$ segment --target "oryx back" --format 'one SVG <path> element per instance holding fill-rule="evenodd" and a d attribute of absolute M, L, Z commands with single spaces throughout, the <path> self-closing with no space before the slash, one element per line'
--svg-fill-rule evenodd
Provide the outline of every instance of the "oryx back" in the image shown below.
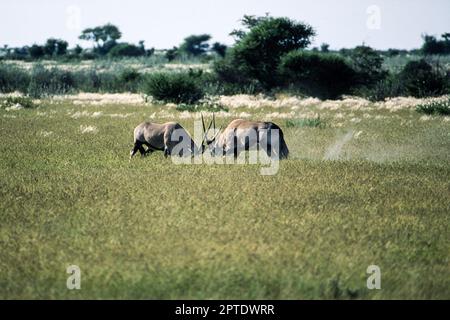
<path fill-rule="evenodd" d="M 198 149 L 187 132 L 179 123 L 173 122 L 169 122 L 162 124 L 147 122 L 143 122 L 134 129 L 134 147 L 130 153 L 130 157 L 133 157 L 138 150 L 143 155 L 150 153 L 157 150 L 164 151 L 165 156 L 171 155 L 174 148 L 176 148 L 176 153 L 181 156 L 186 156 L 190 154 L 198 154 Z M 142 147 L 147 146 L 147 151 Z"/>
<path fill-rule="evenodd" d="M 218 137 L 217 144 L 224 149 L 225 154 L 226 153 L 234 152 L 236 154 L 243 150 L 249 150 L 256 146 L 260 146 L 264 148 L 268 154 L 278 155 L 280 159 L 288 158 L 289 152 L 288 148 L 284 139 L 284 134 L 279 126 L 272 122 L 268 122 L 252 121 L 240 119 L 236 119 L 231 122 L 224 130 L 222 134 Z M 277 130 L 276 135 L 273 130 Z"/>

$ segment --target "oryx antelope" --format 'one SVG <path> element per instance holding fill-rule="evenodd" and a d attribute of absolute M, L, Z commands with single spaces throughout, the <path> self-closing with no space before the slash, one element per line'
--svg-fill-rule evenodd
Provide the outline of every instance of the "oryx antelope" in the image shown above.
<path fill-rule="evenodd" d="M 279 126 L 272 122 L 261 122 L 238 119 L 233 120 L 220 134 L 221 128 L 211 140 L 206 139 L 209 129 L 205 129 L 204 121 L 202 116 L 203 131 L 205 132 L 205 141 L 213 155 L 232 155 L 236 158 L 241 151 L 262 148 L 266 152 L 269 157 L 277 157 L 281 159 L 287 158 L 289 154 L 289 150 L 286 144 L 282 130 Z M 215 118 L 213 114 L 213 130 L 216 131 L 215 126 Z"/>
<path fill-rule="evenodd" d="M 188 133 L 179 123 L 173 122 L 169 122 L 162 124 L 143 122 L 134 129 L 134 146 L 130 153 L 130 159 L 139 151 L 141 155 L 147 155 L 157 150 L 164 151 L 164 156 L 166 157 L 172 154 L 175 147 L 178 146 L 178 156 L 195 156 L 204 151 L 203 142 L 201 148 L 199 149 Z M 188 150 L 188 154 L 183 154 L 183 150 Z M 143 146 L 147 146 L 147 150 L 143 147 Z"/>

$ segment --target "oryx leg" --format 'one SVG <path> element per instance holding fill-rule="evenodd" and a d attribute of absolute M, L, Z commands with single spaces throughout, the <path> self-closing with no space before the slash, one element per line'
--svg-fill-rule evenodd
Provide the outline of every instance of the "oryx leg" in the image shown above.
<path fill-rule="evenodd" d="M 146 151 L 145 150 L 143 147 L 141 142 L 136 140 L 133 148 L 130 152 L 130 159 L 139 151 L 141 155 L 144 155 Z"/>
<path fill-rule="evenodd" d="M 164 157 L 166 158 L 170 155 L 170 151 L 167 145 L 166 147 L 165 145 L 164 150 Z"/>
<path fill-rule="evenodd" d="M 235 133 L 233 137 L 233 149 L 234 159 L 238 159 L 237 158 L 241 150 L 239 149 L 238 142 L 238 138 L 236 132 L 236 131 L 235 129 Z"/>
<path fill-rule="evenodd" d="M 263 130 L 262 129 L 260 137 L 258 134 L 259 141 L 258 142 L 259 148 L 263 149 L 269 158 L 270 157 L 272 156 L 272 152 L 271 137 L 270 130 Z"/>
<path fill-rule="evenodd" d="M 164 135 L 164 157 L 166 158 L 171 155 L 172 144 L 171 143 L 171 137 L 172 131 L 166 131 Z"/>

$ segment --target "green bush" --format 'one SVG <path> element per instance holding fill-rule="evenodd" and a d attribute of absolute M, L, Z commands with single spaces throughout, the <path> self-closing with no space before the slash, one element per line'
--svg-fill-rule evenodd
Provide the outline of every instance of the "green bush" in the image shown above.
<path fill-rule="evenodd" d="M 43 46 L 34 44 L 29 48 L 29 54 L 32 59 L 38 59 L 42 58 L 45 54 L 45 49 Z"/>
<path fill-rule="evenodd" d="M 27 89 L 27 93 L 32 97 L 38 98 L 44 96 L 49 96 L 57 94 L 64 94 L 69 92 L 74 89 L 75 82 L 71 72 L 58 69 L 54 68 L 49 70 L 39 64 L 33 68 L 31 72 L 29 85 Z"/>
<path fill-rule="evenodd" d="M 376 83 L 385 79 L 389 72 L 383 69 L 383 57 L 377 52 L 373 49 L 367 46 L 358 46 L 350 51 L 349 57 L 353 68 L 356 72 L 358 84 L 362 86 L 372 86 Z"/>
<path fill-rule="evenodd" d="M 285 123 L 286 127 L 291 128 L 314 127 L 324 127 L 325 125 L 324 121 L 319 117 L 315 118 L 310 118 L 290 119 L 285 121 Z"/>
<path fill-rule="evenodd" d="M 25 70 L 11 65 L 0 63 L 0 92 L 4 93 L 8 93 L 18 91 L 25 93 L 29 85 L 30 77 L 27 71 Z"/>
<path fill-rule="evenodd" d="M 443 115 L 447 116 L 450 115 L 450 99 L 446 99 L 448 100 L 438 101 L 431 101 L 428 103 L 422 104 L 417 106 L 416 109 L 417 112 L 426 114 L 431 115 Z"/>
<path fill-rule="evenodd" d="M 421 49 L 421 52 L 426 55 L 440 55 L 449 54 L 450 52 L 450 38 L 448 33 L 444 33 L 442 36 L 443 40 L 438 40 L 435 36 L 425 35 L 423 37 L 424 42 Z"/>
<path fill-rule="evenodd" d="M 200 84 L 200 80 L 198 76 L 186 73 L 175 73 L 171 74 L 167 73 L 154 73 L 146 76 L 143 82 L 142 91 L 146 94 L 151 95 L 154 99 L 165 102 L 193 104 L 202 98 L 206 94 Z"/>
<path fill-rule="evenodd" d="M 365 86 L 359 87 L 353 90 L 353 94 L 363 97 L 371 101 L 383 101 L 387 98 L 395 97 L 404 95 L 404 90 L 402 84 L 400 80 L 398 74 L 389 74 L 386 78 L 375 83 L 370 86 Z"/>
<path fill-rule="evenodd" d="M 214 112 L 218 112 L 222 111 L 229 112 L 228 108 L 224 107 L 220 105 L 202 104 L 204 103 L 198 104 L 183 104 L 185 103 L 177 105 L 176 110 L 180 111 L 197 112 L 201 111 Z"/>
<path fill-rule="evenodd" d="M 356 85 L 356 73 L 342 57 L 332 54 L 308 52 L 304 51 L 293 51 L 284 56 L 281 61 L 279 69 L 279 73 L 285 85 L 287 85 L 307 95 L 329 99 L 333 99 L 343 94 L 349 93 L 353 86 Z"/>
<path fill-rule="evenodd" d="M 252 94 L 258 92 L 263 91 L 263 87 L 259 81 L 250 77 L 246 71 L 245 67 L 236 63 L 233 56 L 233 53 L 228 53 L 225 58 L 216 61 L 213 66 L 215 78 L 217 85 L 217 92 L 224 94 L 234 94 L 245 93 Z"/>
<path fill-rule="evenodd" d="M 17 105 L 21 105 L 19 106 L 27 109 L 34 108 L 36 107 L 36 106 L 30 97 L 17 97 L 11 96 L 4 99 L 0 100 L 0 108 L 7 108 L 12 107 Z"/>
<path fill-rule="evenodd" d="M 439 95 L 445 93 L 447 84 L 446 81 L 445 76 L 440 73 L 439 70 L 434 70 L 432 66 L 423 59 L 418 61 L 409 61 L 399 75 L 399 79 L 402 85 L 404 94 L 416 97 L 423 97 Z"/>
<path fill-rule="evenodd" d="M 142 74 L 137 71 L 138 70 L 133 69 L 129 68 L 131 69 L 125 69 L 119 74 L 118 78 L 119 84 L 121 87 L 122 91 L 137 92 L 141 84 L 142 80 Z"/>
<path fill-rule="evenodd" d="M 142 56 L 146 53 L 144 48 L 132 44 L 126 43 L 120 43 L 111 48 L 111 50 L 107 53 L 112 57 L 133 57 Z"/>

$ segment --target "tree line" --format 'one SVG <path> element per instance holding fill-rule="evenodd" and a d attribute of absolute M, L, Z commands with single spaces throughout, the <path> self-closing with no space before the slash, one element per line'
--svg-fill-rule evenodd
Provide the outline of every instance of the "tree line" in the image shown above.
<path fill-rule="evenodd" d="M 229 47 L 219 43 L 210 44 L 211 36 L 206 34 L 188 36 L 180 45 L 164 52 L 169 62 L 184 56 L 205 58 L 215 56 L 211 65 L 212 72 L 193 71 L 170 74 L 165 73 L 143 74 L 136 70 L 124 70 L 110 74 L 93 70 L 72 72 L 46 69 L 39 65 L 30 74 L 5 66 L 0 69 L 0 91 L 23 90 L 34 95 L 47 94 L 80 90 L 123 91 L 129 90 L 148 94 L 178 103 L 194 103 L 206 94 L 265 93 L 288 92 L 327 99 L 334 99 L 345 94 L 359 95 L 376 101 L 395 96 L 412 96 L 421 97 L 448 94 L 450 90 L 450 69 L 425 55 L 415 57 L 397 70 L 387 69 L 384 63 L 386 56 L 379 51 L 364 45 L 332 52 L 325 43 L 319 48 L 308 49 L 317 31 L 310 25 L 284 17 L 245 15 L 242 20 L 242 27 L 231 31 L 235 44 Z M 80 39 L 93 42 L 93 46 L 89 53 L 101 57 L 153 55 L 154 49 L 146 50 L 142 41 L 137 45 L 119 42 L 122 34 L 114 25 L 108 24 L 103 26 L 83 30 Z M 68 55 L 67 42 L 56 39 L 50 39 L 41 49 L 44 56 L 55 57 Z M 441 43 L 438 47 L 447 48 L 449 39 L 445 33 L 442 39 L 424 37 L 424 48 L 429 48 L 431 42 Z M 391 56 L 401 53 L 390 52 Z"/>
<path fill-rule="evenodd" d="M 92 42 L 92 48 L 84 49 L 78 44 L 69 50 L 69 43 L 62 39 L 50 38 L 43 44 L 34 44 L 27 46 L 11 48 L 6 45 L 0 49 L 0 59 L 28 60 L 51 59 L 59 58 L 92 59 L 106 57 L 129 57 L 150 56 L 154 54 L 155 48 L 146 49 L 143 40 L 135 44 L 120 41 L 122 33 L 117 26 L 109 23 L 104 25 L 84 29 L 78 39 Z M 210 43 L 212 37 L 208 34 L 200 34 L 187 36 L 180 45 L 162 51 L 169 62 L 181 57 L 204 57 L 211 53 L 220 57 L 225 57 L 228 46 L 218 42 Z M 445 55 L 450 54 L 450 33 L 443 33 L 439 38 L 435 36 L 426 34 L 422 35 L 424 45 L 419 49 L 408 50 L 398 49 L 378 50 L 377 52 L 384 56 L 393 56 L 410 54 L 419 55 Z M 242 24 L 247 28 L 255 27 L 259 23 L 271 17 L 268 15 L 260 17 L 245 15 L 242 20 Z M 313 47 L 310 51 L 327 53 L 331 50 L 329 44 L 324 43 L 317 47 Z M 241 29 L 235 29 L 230 33 L 237 41 L 245 37 L 245 31 Z M 347 54 L 353 49 L 342 48 L 338 53 Z"/>
<path fill-rule="evenodd" d="M 34 44 L 30 46 L 11 48 L 6 45 L 0 49 L 0 58 L 6 59 L 23 60 L 35 60 L 44 59 L 67 58 L 92 59 L 106 57 L 129 57 L 150 56 L 154 54 L 155 48 L 146 49 L 143 39 L 136 44 L 120 41 L 122 34 L 118 27 L 109 23 L 105 25 L 84 29 L 78 39 L 92 42 L 92 48 L 84 49 L 78 44 L 73 48 L 69 50 L 67 41 L 61 39 L 49 38 L 45 44 Z M 207 53 L 214 53 L 223 58 L 228 47 L 224 44 L 216 42 L 211 45 L 209 43 L 212 37 L 208 34 L 201 34 L 199 35 L 192 35 L 185 38 L 183 43 L 165 51 L 166 58 L 171 61 L 182 55 L 197 57 L 203 56 Z"/>

